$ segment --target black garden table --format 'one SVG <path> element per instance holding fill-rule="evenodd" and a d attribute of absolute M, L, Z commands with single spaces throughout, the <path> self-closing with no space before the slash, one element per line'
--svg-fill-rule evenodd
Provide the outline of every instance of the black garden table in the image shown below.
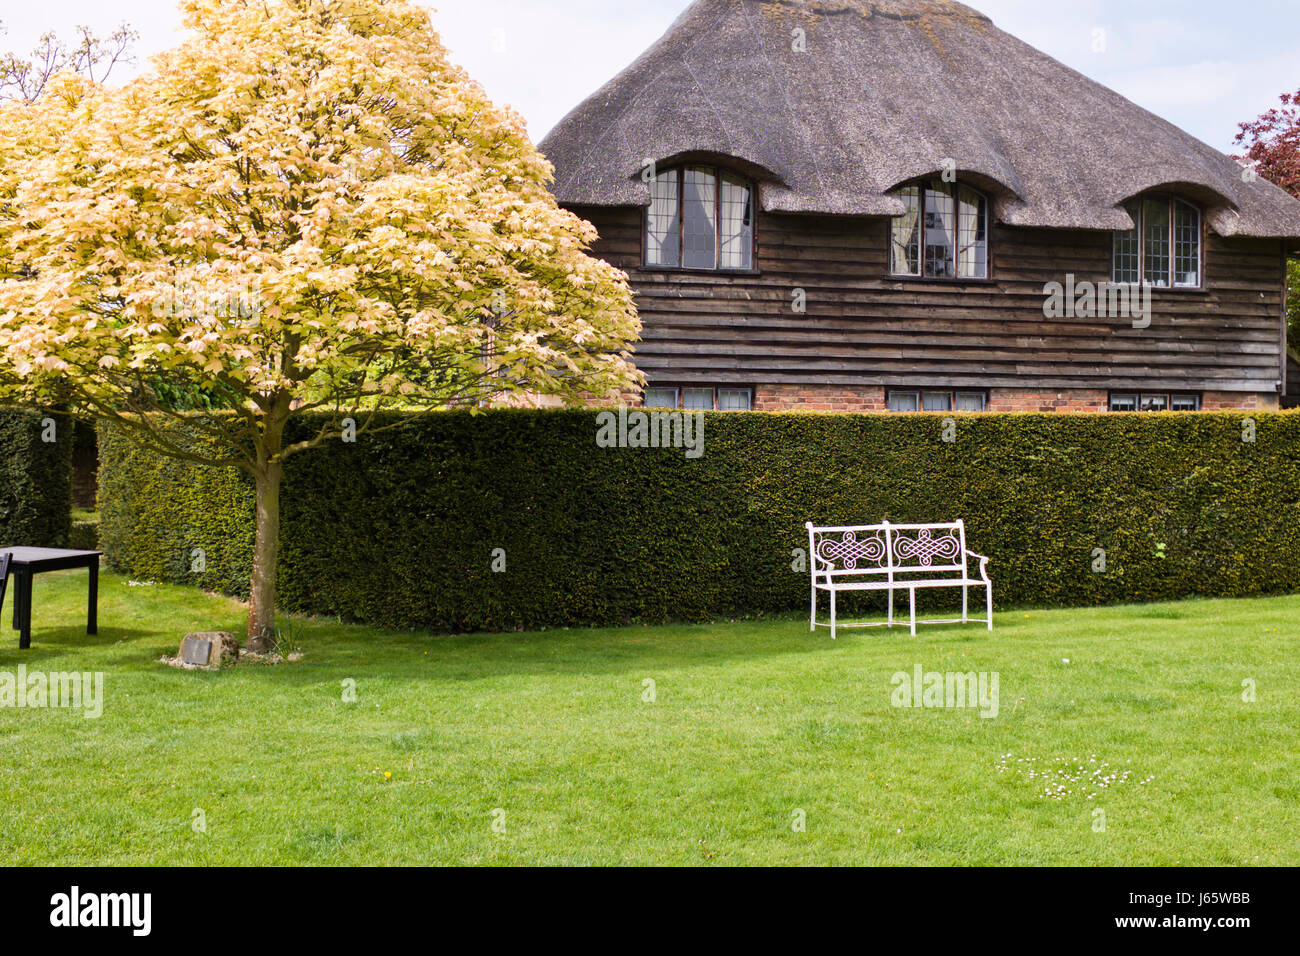
<path fill-rule="evenodd" d="M 6 554 L 10 557 L 8 573 L 13 580 L 13 629 L 20 631 L 20 649 L 30 648 L 32 579 L 38 573 L 85 567 L 89 572 L 87 616 L 87 634 L 97 634 L 97 594 L 99 561 L 102 551 L 80 551 L 30 547 L 0 548 L 0 560 Z"/>

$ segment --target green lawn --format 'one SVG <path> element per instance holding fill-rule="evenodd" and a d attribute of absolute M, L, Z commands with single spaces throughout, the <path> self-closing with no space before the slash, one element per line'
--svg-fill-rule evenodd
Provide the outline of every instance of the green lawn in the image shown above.
<path fill-rule="evenodd" d="M 1300 864 L 1300 763 L 1294 759 L 1300 716 L 1300 597 L 1000 614 L 992 636 L 977 626 L 844 632 L 837 643 L 796 619 L 686 626 L 450 637 L 300 621 L 304 661 L 279 667 L 249 665 L 218 673 L 184 672 L 156 662 L 188 629 L 241 629 L 242 611 L 235 602 L 174 586 L 131 587 L 117 575 L 102 576 L 99 636 L 83 634 L 84 573 L 42 576 L 36 583 L 34 649 L 22 654 L 7 626 L 0 642 L 0 670 L 104 671 L 104 715 L 94 720 L 70 710 L 0 709 L 0 852 L 6 864 Z M 891 674 L 923 669 L 999 673 L 1000 714 L 983 720 L 976 710 L 894 708 Z M 1030 766 L 1076 779 L 1060 798 L 1048 798 Z M 1106 790 L 1081 780 L 1104 763 L 1117 782 Z M 1258 702 L 1242 702 L 1242 681 L 1256 681 Z M 356 681 L 356 703 L 342 701 L 344 680 Z M 807 815 L 804 833 L 791 828 L 797 809 Z M 656 701 L 643 702 L 646 679 L 655 681 Z M 191 827 L 196 808 L 203 810 L 206 833 Z"/>

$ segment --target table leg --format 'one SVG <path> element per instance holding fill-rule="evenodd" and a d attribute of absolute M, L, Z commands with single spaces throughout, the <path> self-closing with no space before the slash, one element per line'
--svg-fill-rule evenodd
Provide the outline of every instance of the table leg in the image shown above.
<path fill-rule="evenodd" d="M 31 604 L 32 582 L 33 575 L 29 571 L 22 574 L 17 582 L 17 598 L 21 603 L 20 636 L 19 649 L 29 649 L 31 642 Z"/>
<path fill-rule="evenodd" d="M 98 558 L 89 567 L 89 579 L 87 621 L 87 635 L 97 635 L 97 603 L 98 581 Z"/>
<path fill-rule="evenodd" d="M 14 568 L 11 573 L 10 583 L 13 593 L 12 626 L 14 630 L 21 630 L 22 622 L 22 590 L 21 583 L 22 573 L 20 569 Z"/>

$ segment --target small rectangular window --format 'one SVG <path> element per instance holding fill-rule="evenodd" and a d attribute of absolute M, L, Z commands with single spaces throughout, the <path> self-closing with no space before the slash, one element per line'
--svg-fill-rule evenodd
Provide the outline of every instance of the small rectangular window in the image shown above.
<path fill-rule="evenodd" d="M 888 397 L 888 404 L 890 412 L 915 412 L 920 410 L 920 396 L 918 392 L 890 391 Z"/>
<path fill-rule="evenodd" d="M 1201 231 L 1199 211 L 1184 202 L 1174 202 L 1174 285 L 1180 287 L 1199 287 L 1201 283 L 1200 274 L 1200 237 Z"/>
<path fill-rule="evenodd" d="M 682 408 L 688 410 L 715 410 L 714 388 L 696 388 L 683 388 L 682 393 Z"/>
<path fill-rule="evenodd" d="M 1179 412 L 1195 412 L 1201 410 L 1201 396 L 1193 394 L 1146 393 L 1112 393 L 1110 399 L 1111 412 L 1164 412 L 1168 411 Z"/>
<path fill-rule="evenodd" d="M 752 407 L 752 392 L 748 389 L 737 389 L 723 388 L 718 390 L 718 410 L 723 411 L 750 411 Z"/>
<path fill-rule="evenodd" d="M 1145 281 L 1157 287 L 1168 287 L 1170 283 L 1170 228 L 1171 202 L 1166 199 L 1152 198 L 1143 203 L 1143 243 L 1144 257 L 1143 268 Z"/>
<path fill-rule="evenodd" d="M 649 266 L 675 267 L 680 266 L 680 229 L 678 196 L 679 182 L 679 171 L 659 172 L 650 183 L 651 204 L 647 212 L 647 236 L 646 261 Z"/>
<path fill-rule="evenodd" d="M 754 215 L 751 190 L 744 180 L 730 174 L 723 174 L 721 181 L 720 205 L 721 227 L 720 268 L 728 270 L 751 270 L 753 266 L 753 241 Z"/>
<path fill-rule="evenodd" d="M 959 278 L 987 279 L 988 269 L 987 220 L 987 201 L 982 195 L 966 187 L 960 187 L 958 191 L 959 225 L 959 237 L 957 257 Z"/>
<path fill-rule="evenodd" d="M 1135 204 L 1125 207 L 1135 223 L 1134 229 L 1122 232 L 1118 231 L 1114 234 L 1113 257 L 1113 281 L 1117 283 L 1136 284 L 1141 280 L 1139 231 L 1141 218 L 1140 205 Z"/>
<path fill-rule="evenodd" d="M 936 182 L 927 186 L 925 193 L 925 276 L 936 278 L 951 278 L 955 276 L 955 252 L 957 240 L 957 211 L 953 184 Z"/>
<path fill-rule="evenodd" d="M 676 409 L 678 405 L 678 392 L 677 388 L 651 387 L 645 390 L 644 402 L 645 408 L 663 408 Z"/>
<path fill-rule="evenodd" d="M 950 411 L 973 412 L 983 412 L 987 407 L 987 393 L 980 391 L 953 391 L 937 389 L 924 390 L 887 390 L 887 404 L 890 412 L 945 412 Z"/>
<path fill-rule="evenodd" d="M 684 178 L 682 241 L 683 248 L 682 265 L 688 269 L 715 270 L 718 266 L 717 243 L 717 179 L 710 170 L 687 167 Z"/>
<path fill-rule="evenodd" d="M 920 188 L 916 186 L 908 186 L 899 191 L 898 195 L 908 210 L 904 215 L 893 220 L 891 229 L 892 243 L 892 271 L 894 275 L 921 276 L 920 252 Z"/>

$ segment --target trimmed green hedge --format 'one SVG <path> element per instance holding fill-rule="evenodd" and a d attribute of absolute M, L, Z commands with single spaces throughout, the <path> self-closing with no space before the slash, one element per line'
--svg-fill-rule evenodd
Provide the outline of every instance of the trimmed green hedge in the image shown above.
<path fill-rule="evenodd" d="M 943 442 L 944 415 L 708 414 L 703 457 L 693 461 L 678 449 L 599 449 L 595 413 L 585 411 L 422 414 L 403 428 L 334 444 L 289 460 L 284 490 L 280 590 L 282 607 L 390 626 L 469 630 L 689 619 L 803 609 L 808 600 L 808 573 L 794 569 L 807 542 L 804 521 L 832 524 L 966 519 L 970 548 L 988 555 L 998 605 L 1084 605 L 1208 595 L 1231 596 L 1300 590 L 1300 414 L 1258 414 L 1254 442 L 1244 442 L 1242 414 L 958 416 L 955 442 Z M 186 582 L 245 596 L 251 562 L 253 495 L 246 476 L 155 458 L 108 430 L 101 431 L 101 540 L 112 566 L 136 576 Z M 506 571 L 491 570 L 495 548 L 505 549 Z M 1106 551 L 1106 572 L 1092 570 L 1098 547 Z M 207 568 L 194 571 L 194 549 L 202 549 Z"/>
<path fill-rule="evenodd" d="M 67 547 L 71 525 L 71 495 L 74 422 L 63 416 L 12 409 L 0 409 L 0 545 Z"/>

